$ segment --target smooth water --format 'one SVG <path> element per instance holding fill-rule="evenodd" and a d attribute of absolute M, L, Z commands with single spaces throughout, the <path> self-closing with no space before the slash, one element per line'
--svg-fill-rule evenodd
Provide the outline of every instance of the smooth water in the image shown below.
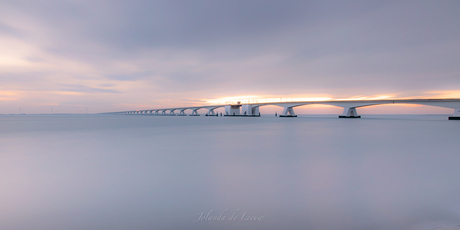
<path fill-rule="evenodd" d="M 38 115 L 8 116 L 0 116 L 0 229 L 64 230 L 171 229 L 397 229 L 460 229 L 460 121 L 448 121 L 446 116 L 378 116 L 367 115 L 360 119 L 339 119 L 334 116 L 315 116 L 292 118 L 277 118 L 268 115 L 257 118 L 231 117 L 161 117 L 126 115 Z"/>

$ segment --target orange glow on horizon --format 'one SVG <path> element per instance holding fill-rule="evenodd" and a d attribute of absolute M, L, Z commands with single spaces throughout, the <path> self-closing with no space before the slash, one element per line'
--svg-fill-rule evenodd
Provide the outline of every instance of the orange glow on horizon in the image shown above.
<path fill-rule="evenodd" d="M 320 95 L 322 96 L 308 95 L 299 95 L 291 96 L 285 97 L 287 96 L 281 96 L 277 97 L 272 95 L 268 96 L 247 95 L 245 96 L 235 96 L 227 97 L 212 99 L 201 99 L 209 104 L 236 104 L 238 101 L 244 104 L 249 103 L 270 103 L 283 102 L 306 101 L 318 101 L 341 100 L 381 100 L 395 98 L 397 95 L 385 95 L 363 96 L 359 96 L 347 98 L 335 98 L 328 96 Z"/>
<path fill-rule="evenodd" d="M 4 97 L 0 97 L 0 101 L 5 101 L 18 100 L 17 98 L 10 98 Z"/>
<path fill-rule="evenodd" d="M 391 99 L 396 97 L 396 95 L 375 95 L 373 96 L 368 97 L 366 96 L 357 96 L 348 98 L 336 99 L 334 100 L 380 100 Z"/>
<path fill-rule="evenodd" d="M 246 104 L 247 103 L 267 103 L 280 102 L 301 101 L 321 101 L 332 100 L 332 98 L 323 96 L 310 96 L 312 95 L 298 96 L 300 95 L 285 97 L 287 96 L 281 96 L 277 97 L 272 95 L 268 96 L 247 95 L 245 96 L 236 96 L 226 97 L 214 99 L 201 99 L 209 104 L 235 104 L 239 102 Z"/>
<path fill-rule="evenodd" d="M 285 96 L 287 95 L 280 96 L 272 95 L 268 96 L 248 95 L 234 96 L 211 99 L 200 99 L 208 104 L 236 104 L 238 101 L 244 104 L 251 103 L 274 103 L 279 102 L 312 101 L 347 100 L 378 100 L 401 99 L 428 99 L 426 98 L 439 99 L 460 98 L 460 91 L 431 91 L 423 93 L 426 95 L 432 94 L 429 96 L 418 96 L 400 97 L 396 94 L 374 95 L 366 96 L 362 95 L 345 98 L 334 98 L 333 96 L 325 95 L 301 95 Z"/>
<path fill-rule="evenodd" d="M 15 92 L 9 91 L 0 91 L 0 101 L 5 101 L 18 100 L 17 95 L 19 95 Z"/>
<path fill-rule="evenodd" d="M 429 94 L 434 95 L 429 97 L 431 98 L 460 98 L 460 90 L 449 90 L 445 91 L 429 91 L 425 93 Z"/>

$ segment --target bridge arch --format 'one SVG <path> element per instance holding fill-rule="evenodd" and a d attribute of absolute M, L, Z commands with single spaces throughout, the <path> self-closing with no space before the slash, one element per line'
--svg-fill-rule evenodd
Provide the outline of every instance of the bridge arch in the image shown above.
<path fill-rule="evenodd" d="M 430 99 L 425 100 L 409 99 L 407 100 L 391 100 L 369 101 L 318 101 L 295 103 L 271 103 L 251 104 L 251 107 L 259 107 L 269 105 L 279 106 L 284 108 L 283 112 L 279 117 L 296 117 L 295 113 L 293 108 L 301 106 L 316 104 L 317 105 L 329 105 L 343 108 L 343 114 L 338 117 L 345 118 L 356 118 L 360 117 L 357 112 L 357 108 L 367 107 L 380 105 L 397 104 L 412 104 L 423 105 L 454 109 L 454 116 L 460 116 L 460 100 L 450 101 L 448 100 L 444 101 L 440 101 L 435 99 L 429 100 Z"/>

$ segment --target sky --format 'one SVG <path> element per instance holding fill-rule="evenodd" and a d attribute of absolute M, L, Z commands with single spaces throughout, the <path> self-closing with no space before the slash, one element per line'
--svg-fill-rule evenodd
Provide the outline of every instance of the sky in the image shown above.
<path fill-rule="evenodd" d="M 460 98 L 460 15 L 460 0 L 422 1 L 281 1 L 259 0 L 185 1 L 168 0 L 164 1 L 70 0 L 1 0 L 0 8 L 0 114 L 19 113 L 89 113 L 211 104 L 237 100 L 289 99 L 400 98 Z M 411 106 L 403 111 L 414 111 Z"/>

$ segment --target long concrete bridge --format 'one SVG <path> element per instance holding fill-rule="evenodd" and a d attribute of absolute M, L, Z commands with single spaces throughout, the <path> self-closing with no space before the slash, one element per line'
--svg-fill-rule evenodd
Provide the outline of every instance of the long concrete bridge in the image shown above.
<path fill-rule="evenodd" d="M 153 115 L 174 116 L 187 116 L 186 111 L 189 110 L 192 112 L 188 116 L 200 116 L 198 110 L 203 109 L 207 110 L 205 116 L 216 116 L 218 115 L 214 110 L 225 107 L 224 116 L 255 117 L 260 116 L 259 108 L 262 106 L 266 106 L 270 105 L 284 107 L 283 111 L 278 117 L 297 117 L 293 108 L 305 105 L 318 104 L 337 106 L 343 108 L 343 114 L 339 115 L 339 118 L 360 118 L 357 112 L 357 108 L 385 104 L 411 104 L 435 106 L 439 107 L 450 108 L 454 110 L 453 115 L 449 116 L 449 120 L 460 120 L 460 99 L 393 99 L 391 100 L 340 100 L 318 101 L 304 101 L 282 102 L 251 103 L 245 104 L 238 103 L 234 104 L 185 107 L 180 107 L 156 109 L 139 110 L 129 111 L 113 112 L 109 114 Z"/>

